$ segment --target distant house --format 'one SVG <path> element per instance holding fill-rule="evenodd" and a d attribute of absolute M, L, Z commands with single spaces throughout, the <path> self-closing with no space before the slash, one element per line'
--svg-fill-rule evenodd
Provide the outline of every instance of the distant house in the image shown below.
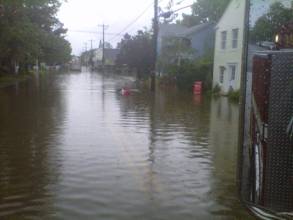
<path fill-rule="evenodd" d="M 110 49 L 107 48 L 103 51 L 105 51 L 105 64 L 108 65 L 114 65 L 116 62 L 117 57 L 119 53 L 119 49 Z"/>
<path fill-rule="evenodd" d="M 92 59 L 95 66 L 101 64 L 102 62 L 103 53 L 102 48 L 96 48 L 98 49 L 94 49 L 92 53 L 93 53 L 92 57 L 93 55 Z"/>
<path fill-rule="evenodd" d="M 205 53 L 208 49 L 212 49 L 214 44 L 214 24 L 208 23 L 204 23 L 206 24 L 202 24 L 194 26 L 189 28 L 181 25 L 175 24 L 160 24 L 159 28 L 158 41 L 158 55 L 162 54 L 161 53 L 162 48 L 164 44 L 169 39 L 174 38 L 188 40 L 191 48 L 194 49 L 195 53 L 195 57 L 199 57 L 205 54 Z"/>
<path fill-rule="evenodd" d="M 184 26 L 176 24 L 160 24 L 159 28 L 158 41 L 158 49 L 157 51 L 159 59 L 159 72 L 162 73 L 164 72 L 164 63 L 173 64 L 177 63 L 179 66 L 180 60 L 185 59 L 195 60 L 201 57 L 213 49 L 214 45 L 214 24 L 209 23 L 205 23 L 188 28 Z M 179 45 L 173 45 L 177 43 Z"/>
<path fill-rule="evenodd" d="M 180 38 L 182 33 L 188 30 L 188 28 L 184 26 L 177 24 L 160 24 L 159 27 L 158 39 L 157 44 L 157 51 L 158 55 L 160 55 L 163 47 L 166 42 L 168 39 L 173 38 Z"/>
<path fill-rule="evenodd" d="M 119 49 L 106 48 L 105 47 L 104 52 L 105 65 L 114 65 L 116 61 L 117 57 L 117 56 L 119 53 Z M 102 64 L 103 54 L 103 50 L 102 48 L 98 48 L 93 50 L 93 62 L 95 66 L 101 65 Z"/>
<path fill-rule="evenodd" d="M 70 62 L 70 70 L 76 71 L 80 71 L 81 69 L 81 60 L 79 56 L 72 56 L 72 58 Z"/>
<path fill-rule="evenodd" d="M 242 56 L 244 41 L 244 33 L 245 15 L 246 1 L 240 0 L 231 0 L 230 4 L 227 6 L 226 10 L 216 26 L 215 46 L 214 55 L 213 80 L 213 84 L 214 88 L 217 84 L 221 88 L 221 92 L 225 94 L 232 90 L 236 91 L 240 89 L 241 78 Z"/>
<path fill-rule="evenodd" d="M 188 39 L 190 42 L 190 46 L 195 50 L 194 57 L 195 58 L 201 57 L 206 54 L 206 52 L 214 48 L 214 37 L 215 31 L 214 29 L 215 25 L 211 23 L 205 23 L 203 24 L 197 25 L 189 28 L 181 34 L 182 38 Z"/>

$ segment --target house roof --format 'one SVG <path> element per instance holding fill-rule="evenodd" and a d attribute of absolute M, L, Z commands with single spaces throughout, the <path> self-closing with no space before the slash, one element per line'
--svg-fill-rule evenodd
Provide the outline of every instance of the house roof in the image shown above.
<path fill-rule="evenodd" d="M 175 24 L 160 24 L 159 29 L 160 30 L 159 33 L 161 37 L 187 37 L 193 34 L 201 31 L 206 28 L 214 26 L 214 24 L 210 23 L 204 23 L 202 24 L 196 25 L 189 28 L 181 25 Z"/>
<path fill-rule="evenodd" d="M 162 37 L 175 37 L 179 35 L 179 34 L 184 32 L 188 30 L 188 28 L 184 26 L 177 24 L 160 24 L 159 27 L 159 35 Z"/>
<path fill-rule="evenodd" d="M 222 22 L 222 21 L 230 9 L 231 10 L 232 10 L 231 8 L 233 4 L 234 4 L 238 3 L 238 7 L 241 2 L 242 5 L 242 3 L 246 4 L 247 3 L 246 1 L 238 0 L 230 0 L 230 1 L 227 6 L 222 15 L 218 21 L 218 22 L 215 27 L 215 29 L 219 28 L 219 26 Z M 241 16 L 240 14 L 239 16 Z"/>
<path fill-rule="evenodd" d="M 186 37 L 191 35 L 197 32 L 199 32 L 204 29 L 210 27 L 214 26 L 214 24 L 212 23 L 205 23 L 201 24 L 188 28 L 188 30 L 184 31 L 182 34 L 183 37 Z"/>

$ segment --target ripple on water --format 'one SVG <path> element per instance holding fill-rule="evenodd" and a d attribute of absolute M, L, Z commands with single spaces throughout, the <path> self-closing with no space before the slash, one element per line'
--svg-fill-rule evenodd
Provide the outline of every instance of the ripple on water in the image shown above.
<path fill-rule="evenodd" d="M 79 74 L 52 75 L 42 78 L 38 85 L 29 85 L 10 91 L 7 99 L 0 98 L 0 106 L 11 106 L 11 112 L 0 109 L 0 122 L 5 121 L 5 127 L 0 125 L 0 195 L 5 195 L 0 198 L 0 219 L 5 219 L 8 215 L 12 219 L 90 219 L 129 220 L 136 219 L 157 220 L 198 219 L 231 219 L 246 216 L 231 189 L 236 187 L 231 183 L 235 173 L 233 171 L 236 136 L 231 128 L 232 123 L 219 118 L 216 109 L 218 101 L 203 97 L 203 103 L 194 102 L 192 96 L 177 92 L 160 90 L 155 98 L 147 91 L 142 90 L 124 98 L 116 90 L 119 85 L 124 84 L 125 79 L 117 76 L 83 73 Z M 230 137 L 223 141 L 220 137 Z M 18 118 L 11 117 L 11 113 Z M 18 115 L 25 115 L 23 119 Z M 233 122 L 237 128 L 237 121 Z M 237 112 L 237 108 L 231 110 Z"/>

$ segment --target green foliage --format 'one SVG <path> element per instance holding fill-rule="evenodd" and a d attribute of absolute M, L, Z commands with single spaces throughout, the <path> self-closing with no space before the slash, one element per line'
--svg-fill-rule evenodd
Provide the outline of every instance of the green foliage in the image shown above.
<path fill-rule="evenodd" d="M 200 60 L 196 62 L 190 61 L 191 60 L 186 60 L 182 62 L 180 66 L 176 65 L 170 65 L 168 68 L 168 74 L 171 78 L 175 78 L 176 80 L 176 84 L 179 89 L 192 91 L 191 90 L 195 81 L 202 81 L 203 83 L 203 87 L 206 91 L 211 89 L 212 77 L 211 78 L 212 72 L 212 64 L 207 62 L 204 62 Z"/>
<path fill-rule="evenodd" d="M 277 2 L 273 4 L 272 4 L 269 11 L 258 19 L 252 29 L 251 34 L 251 40 L 255 42 L 260 41 L 274 41 L 274 37 L 278 32 L 283 24 L 287 24 L 288 23 L 293 22 L 293 17 L 292 8 L 286 8 L 282 3 L 278 2 Z"/>
<path fill-rule="evenodd" d="M 214 87 L 212 92 L 214 93 L 212 94 L 219 95 L 221 91 L 221 88 L 217 83 Z"/>
<path fill-rule="evenodd" d="M 184 43 L 177 39 L 169 39 L 167 46 L 163 45 L 161 54 L 158 61 L 158 68 L 161 73 L 163 73 L 164 81 L 173 82 L 175 81 L 176 84 L 179 89 L 187 90 L 191 90 L 195 81 L 202 81 L 205 90 L 211 90 L 212 84 L 213 57 L 213 50 L 211 49 L 209 50 L 207 49 L 204 55 L 195 59 L 193 55 L 196 53 L 191 47 L 190 45 Z M 166 80 L 167 77 L 170 80 Z M 180 59 L 177 58 L 180 57 Z"/>
<path fill-rule="evenodd" d="M 202 23 L 213 22 L 218 22 L 225 10 L 230 1 L 231 0 L 197 0 L 192 6 L 192 14 L 190 15 L 183 14 L 183 20 L 179 21 L 176 22 L 189 27 L 192 26 L 197 25 Z"/>
<path fill-rule="evenodd" d="M 12 85 L 18 82 L 21 82 L 26 80 L 32 76 L 32 74 L 31 73 L 28 73 L 24 74 L 14 75 L 10 74 L 0 74 L 0 88 Z"/>
<path fill-rule="evenodd" d="M 152 69 L 154 61 L 154 55 L 153 51 L 152 37 L 151 33 L 145 30 L 139 30 L 135 36 L 131 36 L 127 33 L 118 45 L 120 51 L 117 57 L 117 65 L 126 65 L 131 68 L 136 70 L 140 78 L 148 75 Z"/>
<path fill-rule="evenodd" d="M 65 63 L 71 60 L 71 47 L 69 42 L 62 37 L 57 36 L 49 33 L 46 37 L 47 40 L 44 42 L 42 44 L 43 51 L 41 55 L 41 59 L 49 65 L 52 65 Z"/>
<path fill-rule="evenodd" d="M 0 18 L 0 70 L 4 72 L 13 72 L 15 64 L 19 65 L 22 71 L 27 71 L 28 67 L 34 64 L 36 58 L 38 58 L 40 62 L 45 62 L 49 64 L 57 64 L 67 62 L 70 58 L 71 48 L 69 43 L 65 40 L 64 35 L 66 31 L 60 21 L 56 18 L 56 14 L 60 6 L 61 2 L 58 0 L 1 0 L 2 8 Z"/>
<path fill-rule="evenodd" d="M 231 89 L 228 93 L 227 96 L 228 96 L 230 100 L 235 101 L 239 101 L 240 95 L 240 91 L 238 90 L 235 91 Z"/>
<path fill-rule="evenodd" d="M 160 56 L 158 58 L 157 65 L 158 71 L 164 73 L 168 68 L 168 66 L 173 65 L 180 65 L 181 62 L 188 59 L 192 58 L 195 53 L 194 49 L 191 48 L 190 43 L 188 40 L 180 38 L 171 37 L 163 40 L 162 45 Z"/>

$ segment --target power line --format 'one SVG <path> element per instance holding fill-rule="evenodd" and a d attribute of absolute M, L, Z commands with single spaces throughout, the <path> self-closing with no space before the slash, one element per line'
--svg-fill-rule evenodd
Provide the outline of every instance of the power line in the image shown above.
<path fill-rule="evenodd" d="M 191 7 L 193 4 L 192 4 L 185 6 L 172 11 L 173 13 L 184 9 L 187 8 Z"/>
<path fill-rule="evenodd" d="M 178 2 L 177 1 L 176 5 L 179 5 L 185 1 L 187 0 L 182 0 Z"/>
<path fill-rule="evenodd" d="M 114 36 L 108 41 L 110 42 L 116 39 L 117 37 L 122 36 L 124 35 L 125 31 L 138 21 L 153 5 L 153 1 L 150 5 L 148 5 L 146 9 L 142 11 L 142 13 L 140 14 L 132 21 L 126 26 L 118 33 L 104 33 L 106 36 L 107 35 Z M 103 34 L 102 32 L 93 31 L 81 30 L 74 30 L 68 29 L 69 32 L 73 32 L 89 34 Z M 165 0 L 160 0 L 159 3 L 163 1 Z"/>
<path fill-rule="evenodd" d="M 179 8 L 175 10 L 171 10 L 166 12 L 161 13 L 160 16 L 166 19 L 170 17 L 174 14 L 176 14 L 174 13 L 184 9 L 191 7 L 193 4 L 192 4 L 190 5 L 189 5 Z"/>
<path fill-rule="evenodd" d="M 110 39 L 110 41 L 111 41 L 117 38 L 118 36 L 123 35 L 124 32 L 135 23 L 151 8 L 153 6 L 153 2 L 149 5 L 148 5 L 146 9 L 140 14 L 131 22 L 117 34 L 117 35 Z"/>
<path fill-rule="evenodd" d="M 72 32 L 82 33 L 89 34 L 104 34 L 101 32 L 94 31 L 80 30 L 70 30 L 70 29 L 67 31 Z M 111 33 L 107 32 L 109 33 L 105 33 L 105 35 L 113 35 L 111 36 L 116 35 L 121 35 L 123 34 L 115 33 Z"/>

